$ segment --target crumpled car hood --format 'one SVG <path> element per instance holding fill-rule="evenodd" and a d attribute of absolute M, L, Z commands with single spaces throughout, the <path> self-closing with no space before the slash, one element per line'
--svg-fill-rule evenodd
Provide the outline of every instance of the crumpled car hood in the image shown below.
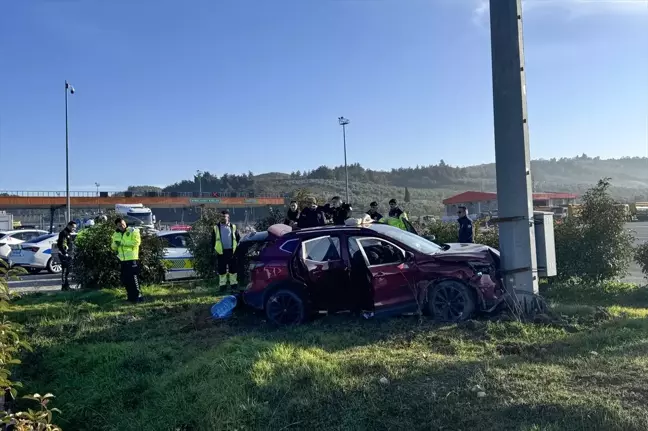
<path fill-rule="evenodd" d="M 463 243 L 448 243 L 444 245 L 451 247 L 448 249 L 441 252 L 441 254 L 477 254 L 484 253 L 490 251 L 494 253 L 498 256 L 500 255 L 499 251 L 491 247 L 484 245 L 479 244 Z"/>

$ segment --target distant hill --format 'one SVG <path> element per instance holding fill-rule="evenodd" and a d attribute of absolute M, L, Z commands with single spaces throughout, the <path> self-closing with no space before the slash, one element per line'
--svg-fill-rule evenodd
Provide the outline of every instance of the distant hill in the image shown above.
<path fill-rule="evenodd" d="M 443 199 L 457 193 L 470 190 L 496 191 L 495 163 L 462 167 L 451 166 L 441 160 L 438 164 L 380 171 L 367 169 L 358 164 L 349 165 L 349 173 L 351 202 L 357 207 L 367 206 L 373 199 L 385 205 L 390 198 L 404 199 L 404 188 L 408 187 L 411 195 L 410 212 L 422 214 L 435 214 L 441 212 Z M 532 161 L 532 175 L 535 191 L 561 191 L 581 194 L 600 179 L 606 177 L 612 178 L 613 192 L 618 199 L 626 201 L 648 200 L 648 158 L 643 157 L 612 159 L 591 158 L 584 154 L 578 157 Z M 251 173 L 240 175 L 225 174 L 219 177 L 208 172 L 204 173 L 201 182 L 203 192 L 222 191 L 276 194 L 291 194 L 300 189 L 307 189 L 317 195 L 329 198 L 335 195 L 345 196 L 344 166 L 332 167 L 321 166 L 313 170 L 284 173 L 273 172 L 256 175 Z M 193 192 L 198 190 L 198 182 L 194 179 L 181 181 L 162 189 L 167 192 Z M 147 186 L 132 186 L 131 189 L 143 189 Z"/>

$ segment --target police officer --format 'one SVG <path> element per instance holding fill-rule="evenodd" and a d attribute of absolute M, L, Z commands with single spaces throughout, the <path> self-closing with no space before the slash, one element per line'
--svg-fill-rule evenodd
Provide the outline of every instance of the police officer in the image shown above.
<path fill-rule="evenodd" d="M 219 277 L 219 284 L 221 288 L 225 287 L 228 283 L 232 286 L 238 284 L 237 277 L 237 270 L 235 258 L 235 252 L 240 239 L 240 235 L 235 224 L 230 223 L 230 213 L 225 209 L 222 213 L 222 222 L 217 223 L 213 228 L 212 237 L 212 244 L 217 256 L 217 261 Z"/>
<path fill-rule="evenodd" d="M 325 214 L 322 208 L 324 208 L 317 205 L 317 200 L 313 197 L 307 198 L 308 206 L 301 211 L 298 221 L 298 226 L 300 229 L 307 228 L 322 226 L 326 225 L 326 219 Z"/>
<path fill-rule="evenodd" d="M 458 215 L 458 222 L 459 226 L 458 237 L 459 243 L 473 243 L 473 227 L 471 219 L 468 216 L 468 212 L 466 206 L 460 206 L 457 213 Z"/>
<path fill-rule="evenodd" d="M 396 200 L 397 199 L 392 199 L 389 201 L 389 205 L 390 209 L 388 213 L 389 217 L 398 218 L 403 218 L 408 219 L 407 214 L 401 209 L 400 209 Z"/>
<path fill-rule="evenodd" d="M 332 222 L 335 225 L 344 225 L 346 220 L 351 216 L 351 207 L 347 203 L 343 202 L 339 196 L 336 196 L 331 199 L 330 210 Z"/>
<path fill-rule="evenodd" d="M 293 226 L 297 224 L 299 216 L 299 213 L 298 206 L 297 202 L 293 200 L 290 204 L 289 208 L 286 214 L 286 218 L 284 220 L 284 224 L 289 226 Z"/>
<path fill-rule="evenodd" d="M 384 216 L 378 212 L 378 203 L 374 201 L 370 203 L 370 208 L 367 212 L 366 214 L 370 216 L 372 220 L 376 222 L 381 220 Z"/>
<path fill-rule="evenodd" d="M 135 303 L 140 302 L 144 299 L 141 296 L 138 277 L 139 275 L 139 250 L 141 243 L 141 235 L 139 229 L 132 227 L 128 227 L 124 219 L 118 218 L 115 220 L 116 230 L 112 235 L 111 248 L 117 255 L 120 261 L 121 269 L 121 281 L 126 289 L 128 301 Z"/>
<path fill-rule="evenodd" d="M 75 231 L 77 226 L 75 221 L 70 221 L 64 229 L 59 234 L 56 244 L 59 252 L 58 256 L 62 267 L 62 290 L 66 291 L 70 290 L 69 281 L 69 275 L 72 257 L 73 239 L 72 235 Z"/>

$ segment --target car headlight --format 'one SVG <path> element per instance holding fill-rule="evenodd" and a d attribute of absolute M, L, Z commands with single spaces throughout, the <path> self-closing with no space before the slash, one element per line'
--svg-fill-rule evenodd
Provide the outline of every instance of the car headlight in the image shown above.
<path fill-rule="evenodd" d="M 487 263 L 481 262 L 469 262 L 468 264 L 475 273 L 476 274 L 480 276 L 483 275 L 489 275 L 494 272 L 494 269 L 492 265 Z"/>

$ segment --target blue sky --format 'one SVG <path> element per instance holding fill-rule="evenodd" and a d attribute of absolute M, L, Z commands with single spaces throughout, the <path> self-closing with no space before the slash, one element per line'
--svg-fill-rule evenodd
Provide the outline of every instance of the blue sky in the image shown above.
<path fill-rule="evenodd" d="M 482 0 L 172 0 L 12 0 L 0 5 L 0 79 L 0 190 L 59 190 L 64 188 L 64 80 L 68 78 L 78 92 L 70 98 L 71 184 L 73 190 L 94 190 L 94 181 L 111 190 L 133 184 L 163 185 L 191 177 L 197 168 L 215 173 L 293 171 L 343 163 L 341 131 L 336 118 L 342 115 L 352 120 L 347 130 L 349 161 L 377 169 L 437 163 L 441 159 L 456 166 L 494 161 L 490 51 L 487 8 Z M 648 150 L 648 2 L 642 1 L 528 0 L 525 7 L 525 41 L 532 158 L 551 158 L 585 153 L 602 157 L 645 156 Z"/>

